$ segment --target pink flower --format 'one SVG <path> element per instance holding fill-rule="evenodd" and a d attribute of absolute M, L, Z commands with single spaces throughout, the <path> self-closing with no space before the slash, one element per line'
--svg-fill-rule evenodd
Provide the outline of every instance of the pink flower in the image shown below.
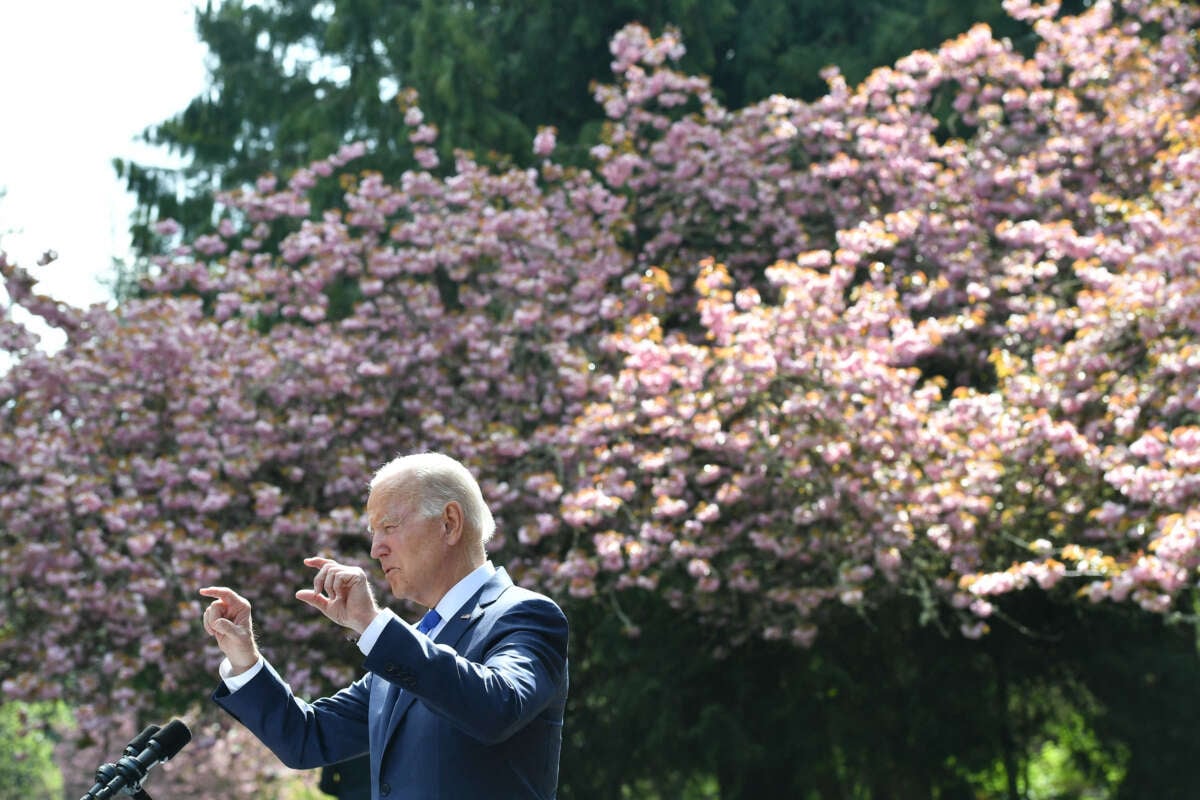
<path fill-rule="evenodd" d="M 414 150 L 414 158 L 421 167 L 425 169 L 435 169 L 441 161 L 435 149 L 428 147 L 419 147 Z"/>
<path fill-rule="evenodd" d="M 145 532 L 124 539 L 126 546 L 132 556 L 138 558 L 145 556 L 152 551 L 157 543 L 157 538 L 153 533 Z"/>
<path fill-rule="evenodd" d="M 989 626 L 982 620 L 971 623 L 964 622 L 960 627 L 961 634 L 966 638 L 975 640 L 979 639 L 988 632 Z"/>
<path fill-rule="evenodd" d="M 533 144 L 533 150 L 535 154 L 541 157 L 549 156 L 555 148 L 556 144 L 556 136 L 557 132 L 555 128 L 551 126 L 544 126 L 539 128 Z"/>
<path fill-rule="evenodd" d="M 155 232 L 161 236 L 168 237 L 173 236 L 179 232 L 181 228 L 178 222 L 171 218 L 167 218 L 156 223 L 154 227 Z"/>
<path fill-rule="evenodd" d="M 103 502 L 95 492 L 84 492 L 77 496 L 75 501 L 77 506 L 82 513 L 94 513 L 104 507 Z"/>

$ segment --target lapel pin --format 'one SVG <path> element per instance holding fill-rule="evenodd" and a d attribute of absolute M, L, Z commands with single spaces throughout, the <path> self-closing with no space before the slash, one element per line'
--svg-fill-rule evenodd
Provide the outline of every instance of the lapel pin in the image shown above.
<path fill-rule="evenodd" d="M 460 616 L 460 619 L 465 620 L 469 620 L 471 616 L 468 612 L 468 614 L 464 614 Z"/>

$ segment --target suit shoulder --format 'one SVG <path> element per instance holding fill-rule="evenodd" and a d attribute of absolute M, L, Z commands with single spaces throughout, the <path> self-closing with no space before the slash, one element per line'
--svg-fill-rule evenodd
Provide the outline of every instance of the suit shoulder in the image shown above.
<path fill-rule="evenodd" d="M 550 607 L 562 613 L 561 607 L 551 598 L 539 592 L 513 584 L 502 596 L 507 605 L 528 605 L 536 607 Z"/>
<path fill-rule="evenodd" d="M 566 630 L 568 626 L 567 617 L 559 605 L 549 597 L 538 592 L 513 584 L 498 599 L 495 609 L 501 616 L 514 622 L 522 619 L 531 621 L 540 620 L 539 625 Z"/>

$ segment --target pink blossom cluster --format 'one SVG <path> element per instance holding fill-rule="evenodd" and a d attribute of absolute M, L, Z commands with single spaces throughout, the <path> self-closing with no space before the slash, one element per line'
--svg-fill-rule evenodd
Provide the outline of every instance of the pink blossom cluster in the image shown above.
<path fill-rule="evenodd" d="M 758 636 L 813 647 L 834 609 L 869 610 L 908 595 L 974 638 L 995 624 L 1007 594 L 1043 590 L 1066 602 L 1130 602 L 1156 614 L 1175 610 L 1196 581 L 1200 450 L 1200 121 L 1195 8 L 1162 0 L 1095 4 L 1079 17 L 1061 17 L 1053 5 L 1010 0 L 1009 12 L 1032 23 L 1042 43 L 1028 59 L 980 26 L 932 52 L 916 52 L 853 87 L 831 69 L 828 95 L 810 104 L 777 96 L 739 111 L 721 107 L 705 79 L 676 72 L 680 40 L 632 26 L 613 38 L 615 82 L 595 92 L 610 120 L 591 171 L 557 163 L 553 130 L 538 132 L 536 169 L 490 169 L 460 152 L 453 164 L 436 164 L 436 129 L 408 97 L 410 139 L 433 155 L 398 177 L 351 170 L 361 147 L 226 196 L 221 224 L 157 262 L 140 300 L 78 311 L 41 295 L 23 269 L 0 259 L 10 301 L 0 327 L 9 367 L 0 380 L 0 548 L 3 690 L 11 698 L 63 698 L 78 707 L 81 731 L 95 738 L 115 711 L 137 716 L 197 701 L 211 685 L 217 656 L 200 632 L 197 587 L 217 581 L 243 588 L 258 610 L 262 646 L 304 696 L 345 682 L 357 665 L 333 630 L 291 597 L 307 578 L 300 559 L 315 552 L 367 562 L 361 507 L 371 470 L 396 453 L 428 448 L 454 453 L 477 471 L 500 524 L 493 549 L 518 580 L 580 603 L 649 591 L 738 639 Z M 12 311 L 19 306 L 64 332 L 67 344 L 51 355 Z M 315 215 L 309 190 L 340 180 L 342 203 Z"/>

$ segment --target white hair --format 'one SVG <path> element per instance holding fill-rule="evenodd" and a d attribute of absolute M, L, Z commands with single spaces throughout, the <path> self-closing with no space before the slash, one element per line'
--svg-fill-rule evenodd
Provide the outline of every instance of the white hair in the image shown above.
<path fill-rule="evenodd" d="M 398 457 L 381 467 L 372 478 L 369 485 L 370 491 L 412 491 L 417 503 L 417 512 L 425 518 L 439 517 L 449 502 L 457 502 L 463 510 L 466 525 L 468 529 L 478 534 L 481 543 L 486 543 L 492 536 L 495 530 L 494 518 L 482 495 L 478 482 L 467 468 L 454 458 L 438 452 L 427 452 Z"/>

